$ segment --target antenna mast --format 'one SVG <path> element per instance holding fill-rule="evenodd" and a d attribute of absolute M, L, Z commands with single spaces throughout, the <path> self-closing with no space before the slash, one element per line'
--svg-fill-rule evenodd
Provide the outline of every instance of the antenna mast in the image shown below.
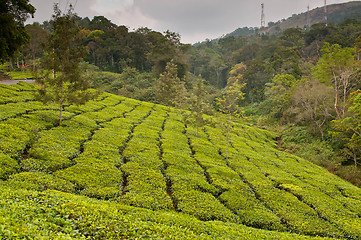
<path fill-rule="evenodd" d="M 327 12 L 327 0 L 324 0 L 324 13 L 325 25 L 327 26 L 328 25 Z"/>
<path fill-rule="evenodd" d="M 307 9 L 307 17 L 306 24 L 309 29 L 310 27 L 310 7 L 308 4 Z"/>
<path fill-rule="evenodd" d="M 262 3 L 261 6 L 262 10 L 261 15 L 261 22 L 260 35 L 263 35 L 265 30 L 265 20 L 264 7 L 264 3 Z"/>

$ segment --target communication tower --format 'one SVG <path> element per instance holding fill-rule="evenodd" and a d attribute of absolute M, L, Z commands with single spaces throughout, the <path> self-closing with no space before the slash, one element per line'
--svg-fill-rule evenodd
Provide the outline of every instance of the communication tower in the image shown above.
<path fill-rule="evenodd" d="M 306 24 L 307 28 L 310 28 L 311 23 L 310 22 L 310 7 L 308 4 L 307 9 L 307 17 Z"/>
<path fill-rule="evenodd" d="M 327 12 L 327 0 L 324 0 L 324 13 L 325 25 L 327 26 L 328 25 Z"/>
<path fill-rule="evenodd" d="M 264 6 L 264 3 L 261 4 L 261 10 L 262 8 L 261 13 L 261 24 L 260 31 L 260 35 L 263 35 L 264 34 L 266 25 L 265 22 Z"/>

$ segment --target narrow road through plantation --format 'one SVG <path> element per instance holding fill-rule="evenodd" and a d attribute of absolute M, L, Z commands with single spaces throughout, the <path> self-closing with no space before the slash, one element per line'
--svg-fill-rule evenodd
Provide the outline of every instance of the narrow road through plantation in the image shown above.
<path fill-rule="evenodd" d="M 33 79 L 22 79 L 18 80 L 8 80 L 0 81 L 0 84 L 9 85 L 18 84 L 16 83 L 20 82 L 35 83 L 35 80 Z"/>

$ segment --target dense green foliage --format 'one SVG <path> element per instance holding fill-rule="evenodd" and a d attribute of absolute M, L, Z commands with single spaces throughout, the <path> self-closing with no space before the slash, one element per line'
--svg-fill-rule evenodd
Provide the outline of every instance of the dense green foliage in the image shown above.
<path fill-rule="evenodd" d="M 155 89 L 156 98 L 160 101 L 159 102 L 170 107 L 171 106 L 180 106 L 184 103 L 185 93 L 184 83 L 180 80 L 177 74 L 177 68 L 172 59 L 167 65 L 164 72 L 160 75 L 159 79 L 156 84 Z"/>
<path fill-rule="evenodd" d="M 29 16 L 34 14 L 35 10 L 33 6 L 29 2 L 29 0 L 4 0 L 0 2 L 0 23 L 1 27 L 0 32 L 0 61 L 8 60 L 10 58 L 20 49 L 22 45 L 28 42 L 30 37 L 26 31 L 24 25 L 24 23 Z"/>
<path fill-rule="evenodd" d="M 60 127 L 57 123 L 56 106 L 39 103 L 32 97 L 37 87 L 23 83 L 11 86 L 0 85 L 1 106 L 0 117 L 0 180 L 0 237 L 5 238 L 46 238 L 137 239 L 141 238 L 170 239 L 319 239 L 323 237 L 335 238 L 358 239 L 361 234 L 360 214 L 361 204 L 361 190 L 306 160 L 278 150 L 274 139 L 277 135 L 268 131 L 254 128 L 235 119 L 230 123 L 229 144 L 227 148 L 227 137 L 220 128 L 221 122 L 216 118 L 204 115 L 209 124 L 203 126 L 197 134 L 196 126 L 187 123 L 179 116 L 190 113 L 163 106 L 105 93 L 83 105 L 67 105 L 64 110 L 64 121 Z M 226 159 L 226 148 L 230 155 Z"/>

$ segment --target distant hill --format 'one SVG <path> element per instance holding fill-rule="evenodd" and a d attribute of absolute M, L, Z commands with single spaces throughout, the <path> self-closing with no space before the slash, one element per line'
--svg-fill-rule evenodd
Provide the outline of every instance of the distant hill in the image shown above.
<path fill-rule="evenodd" d="M 361 0 L 356 2 L 351 2 L 340 4 L 327 5 L 328 16 L 327 14 L 329 24 L 330 23 L 338 23 L 342 21 L 347 18 L 357 18 L 361 16 Z M 307 12 L 305 12 L 291 17 L 284 21 L 278 23 L 268 29 L 268 32 L 275 32 L 277 28 L 283 30 L 290 28 L 297 28 L 295 27 L 304 28 L 307 24 Z M 324 22 L 324 8 L 320 7 L 310 11 L 309 15 L 310 17 L 310 24 L 312 25 L 318 23 Z"/>
<path fill-rule="evenodd" d="M 244 28 L 239 28 L 234 31 L 233 32 L 226 35 L 226 37 L 230 36 L 239 37 L 237 36 L 242 36 L 244 37 L 253 35 L 258 29 L 257 28 L 253 28 L 243 27 Z"/>
<path fill-rule="evenodd" d="M 361 1 L 356 1 L 340 4 L 333 4 L 327 6 L 328 12 L 328 23 L 338 23 L 342 21 L 347 18 L 357 18 L 361 17 Z M 300 14 L 295 14 L 287 19 L 281 20 L 275 23 L 274 22 L 270 22 L 266 32 L 272 34 L 283 31 L 290 28 L 303 28 L 307 26 L 307 17 L 308 13 L 305 12 Z M 314 9 L 309 12 L 310 20 L 310 25 L 324 22 L 324 7 L 319 7 Z M 242 27 L 244 28 L 239 28 L 232 32 L 224 36 L 232 36 L 249 36 L 254 34 L 259 28 L 254 28 Z"/>

